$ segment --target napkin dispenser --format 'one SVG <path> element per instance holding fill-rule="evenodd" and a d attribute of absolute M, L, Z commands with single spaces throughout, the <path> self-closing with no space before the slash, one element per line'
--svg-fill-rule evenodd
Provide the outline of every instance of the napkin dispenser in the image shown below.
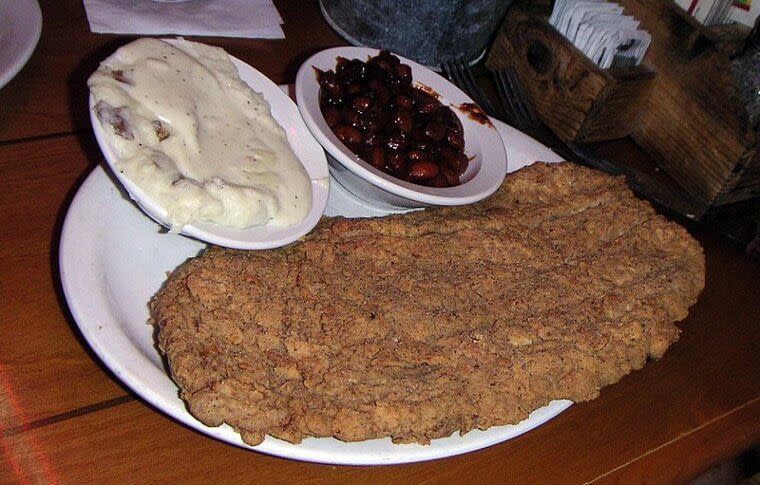
<path fill-rule="evenodd" d="M 488 68 L 495 70 L 510 66 L 514 68 L 530 101 L 545 124 L 564 142 L 590 142 L 621 138 L 630 135 L 637 127 L 637 121 L 646 105 L 655 79 L 655 72 L 644 65 L 620 68 L 600 69 L 542 17 L 516 6 L 509 11 L 496 37 L 486 62 Z"/>

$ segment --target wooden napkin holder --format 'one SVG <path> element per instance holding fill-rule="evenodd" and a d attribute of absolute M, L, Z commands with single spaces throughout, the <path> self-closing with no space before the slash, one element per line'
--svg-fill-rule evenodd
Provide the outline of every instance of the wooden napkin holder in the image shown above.
<path fill-rule="evenodd" d="M 544 123 L 563 141 L 588 142 L 615 139 L 627 136 L 637 128 L 637 123 L 649 97 L 656 73 L 644 65 L 626 68 L 600 69 L 541 16 L 528 12 L 519 5 L 511 8 L 499 31 L 486 61 L 486 66 L 493 71 L 509 66 L 514 68 L 531 102 Z"/>

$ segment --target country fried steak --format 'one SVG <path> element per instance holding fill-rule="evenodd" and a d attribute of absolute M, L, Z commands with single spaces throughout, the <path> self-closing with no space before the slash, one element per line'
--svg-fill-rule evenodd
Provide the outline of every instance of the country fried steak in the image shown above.
<path fill-rule="evenodd" d="M 466 207 L 444 208 L 378 219 L 326 219 L 302 242 L 272 251 L 240 251 L 212 248 L 178 268 L 151 303 L 152 322 L 159 327 L 158 342 L 191 413 L 210 427 L 228 423 L 252 446 L 262 441 L 266 434 L 295 443 L 312 436 L 354 441 L 389 436 L 396 442 L 426 442 L 449 434 L 518 422 L 553 399 L 564 398 L 578 402 L 595 398 L 602 387 L 643 366 L 648 357 L 659 358 L 680 334 L 674 322 L 684 319 L 704 285 L 704 259 L 700 245 L 681 227 L 657 215 L 649 204 L 636 198 L 621 180 L 573 164 L 535 164 L 508 176 L 500 190 L 486 202 Z"/>

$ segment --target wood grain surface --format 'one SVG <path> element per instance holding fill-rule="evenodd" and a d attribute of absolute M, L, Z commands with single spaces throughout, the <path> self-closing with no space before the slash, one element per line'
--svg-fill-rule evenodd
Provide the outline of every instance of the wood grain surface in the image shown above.
<path fill-rule="evenodd" d="M 102 160 L 88 126 L 85 79 L 100 59 L 130 38 L 90 34 L 81 1 L 42 1 L 44 20 L 42 40 L 29 64 L 0 93 L 0 220 L 3 241 L 0 247 L 0 332 L 0 483 L 380 483 L 494 483 L 669 482 L 685 480 L 760 441 L 760 302 L 760 266 L 748 261 L 739 245 L 698 229 L 691 230 L 704 246 L 707 262 L 707 287 L 681 327 L 682 337 L 663 357 L 602 391 L 599 399 L 574 406 L 546 424 L 516 439 L 473 453 L 431 462 L 387 467 L 346 467 L 311 464 L 271 457 L 216 441 L 184 426 L 139 399 L 110 374 L 85 343 L 69 313 L 60 288 L 57 252 L 62 221 L 71 199 L 83 179 Z M 310 52 L 344 43 L 323 21 L 316 2 L 276 1 L 285 22 L 286 40 L 205 39 L 223 46 L 279 82 L 292 82 L 298 65 Z"/>
<path fill-rule="evenodd" d="M 486 66 L 493 71 L 513 66 L 533 105 L 544 123 L 563 141 L 590 142 L 623 138 L 635 130 L 651 89 L 655 73 L 643 65 L 625 68 L 601 69 L 549 24 L 544 15 L 534 13 L 522 4 L 510 9 L 495 39 L 486 61 Z"/>

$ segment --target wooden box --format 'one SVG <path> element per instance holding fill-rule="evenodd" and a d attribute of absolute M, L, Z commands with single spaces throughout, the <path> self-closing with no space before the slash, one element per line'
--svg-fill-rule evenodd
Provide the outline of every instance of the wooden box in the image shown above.
<path fill-rule="evenodd" d="M 641 147 L 657 160 L 658 164 L 694 198 L 697 204 L 696 218 L 710 208 L 760 196 L 760 157 L 758 128 L 750 124 L 739 90 L 734 69 L 735 42 L 726 42 L 726 36 L 719 34 L 725 27 L 705 28 L 670 0 L 619 0 L 626 14 L 635 16 L 654 38 L 645 59 L 659 72 L 653 87 L 651 100 L 640 120 L 640 127 L 631 135 Z"/>
<path fill-rule="evenodd" d="M 691 196 L 689 214 L 698 220 L 712 208 L 760 196 L 760 131 L 749 120 L 738 86 L 734 67 L 748 30 L 742 33 L 736 26 L 703 27 L 670 0 L 615 0 L 625 8 L 624 14 L 636 17 L 653 38 L 645 59 L 647 67 L 619 70 L 601 70 L 546 22 L 551 4 L 526 2 L 510 9 L 485 63 L 491 70 L 513 65 L 542 120 L 563 140 L 581 142 L 608 140 L 628 135 Z"/>
<path fill-rule="evenodd" d="M 514 67 L 537 112 L 546 125 L 563 141 L 584 142 L 607 140 L 625 137 L 633 132 L 645 106 L 656 74 L 644 65 L 626 68 L 600 69 L 553 27 L 549 24 L 544 16 L 533 14 L 516 5 L 509 12 L 495 40 L 486 62 L 488 68 L 495 70 L 508 66 Z"/>

